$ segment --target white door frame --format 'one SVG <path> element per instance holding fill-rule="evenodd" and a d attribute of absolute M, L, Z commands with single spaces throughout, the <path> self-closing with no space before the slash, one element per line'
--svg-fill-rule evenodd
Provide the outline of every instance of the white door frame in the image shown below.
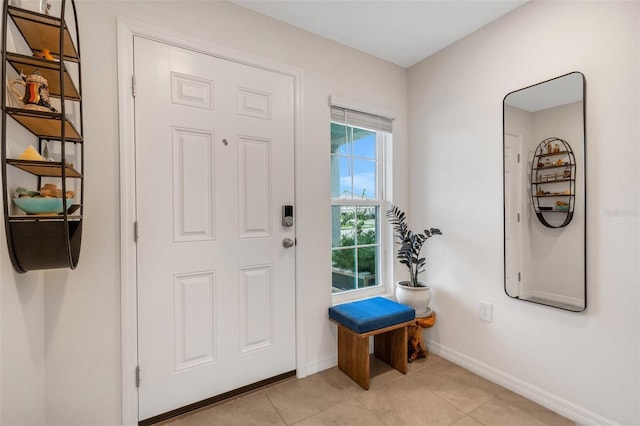
<path fill-rule="evenodd" d="M 138 362 L 137 329 L 136 246 L 134 240 L 134 224 L 136 220 L 135 201 L 135 136 L 134 105 L 132 93 L 133 59 L 133 37 L 138 36 L 258 68 L 291 76 L 294 83 L 294 102 L 295 198 L 297 206 L 301 202 L 303 193 L 298 165 L 302 156 L 302 70 L 288 65 L 247 54 L 243 52 L 199 40 L 118 16 L 117 23 L 118 76 L 120 175 L 120 252 L 121 282 L 121 338 L 122 360 L 122 425 L 138 425 L 138 390 L 136 386 L 135 373 Z M 296 293 L 296 367 L 298 377 L 305 377 L 306 371 L 304 297 L 302 247 L 298 244 L 296 251 L 295 289 Z M 296 234 L 299 238 L 303 233 L 304 224 L 300 208 L 296 208 Z"/>

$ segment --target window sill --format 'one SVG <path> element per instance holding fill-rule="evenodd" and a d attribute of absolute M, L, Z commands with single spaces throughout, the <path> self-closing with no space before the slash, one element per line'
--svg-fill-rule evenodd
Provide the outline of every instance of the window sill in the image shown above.
<path fill-rule="evenodd" d="M 378 287 L 373 289 L 365 289 L 349 291 L 335 294 L 332 294 L 332 306 L 344 303 L 366 299 L 378 296 L 395 300 L 394 294 L 386 288 L 382 288 Z"/>

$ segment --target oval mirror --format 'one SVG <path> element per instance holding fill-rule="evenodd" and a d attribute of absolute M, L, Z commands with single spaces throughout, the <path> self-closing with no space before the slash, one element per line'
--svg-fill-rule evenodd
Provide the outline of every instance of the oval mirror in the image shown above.
<path fill-rule="evenodd" d="M 506 94 L 503 103 L 504 202 L 504 282 L 506 294 L 513 298 L 577 312 L 586 310 L 586 265 L 585 116 L 585 79 L 583 74 L 574 72 Z"/>

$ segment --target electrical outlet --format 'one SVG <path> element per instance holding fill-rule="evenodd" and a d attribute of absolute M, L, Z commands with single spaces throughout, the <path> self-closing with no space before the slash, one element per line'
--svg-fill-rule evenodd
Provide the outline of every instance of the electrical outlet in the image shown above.
<path fill-rule="evenodd" d="M 491 322 L 492 320 L 492 304 L 487 302 L 481 301 L 480 300 L 479 309 L 479 319 L 484 321 Z"/>

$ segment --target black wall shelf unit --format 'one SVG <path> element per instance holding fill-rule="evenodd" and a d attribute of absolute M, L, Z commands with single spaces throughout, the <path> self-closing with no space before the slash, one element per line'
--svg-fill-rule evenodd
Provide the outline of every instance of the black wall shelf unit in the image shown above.
<path fill-rule="evenodd" d="M 77 12 L 74 0 L 63 0 L 55 5 L 60 13 L 43 13 L 10 5 L 8 0 L 3 1 L 2 60 L 2 173 L 4 220 L 8 251 L 15 270 L 21 273 L 34 270 L 65 268 L 75 269 L 80 255 L 84 202 L 84 158 L 80 47 Z M 12 204 L 17 187 L 26 185 L 37 190 L 47 183 L 59 186 L 64 200 L 69 189 L 74 188 L 73 205 L 67 206 L 59 213 L 27 214 Z M 38 75 L 46 79 L 49 96 L 55 108 L 50 110 L 30 108 L 14 98 L 8 87 L 14 75 L 23 76 Z M 19 159 L 17 147 L 26 149 L 31 144 L 39 153 L 49 153 L 49 146 L 57 159 Z"/>
<path fill-rule="evenodd" d="M 576 183 L 576 163 L 574 154 L 569 143 L 562 139 L 555 137 L 550 137 L 540 142 L 535 151 L 532 160 L 530 178 L 532 205 L 535 213 L 540 223 L 549 228 L 559 228 L 567 226 L 572 220 L 575 207 Z"/>

